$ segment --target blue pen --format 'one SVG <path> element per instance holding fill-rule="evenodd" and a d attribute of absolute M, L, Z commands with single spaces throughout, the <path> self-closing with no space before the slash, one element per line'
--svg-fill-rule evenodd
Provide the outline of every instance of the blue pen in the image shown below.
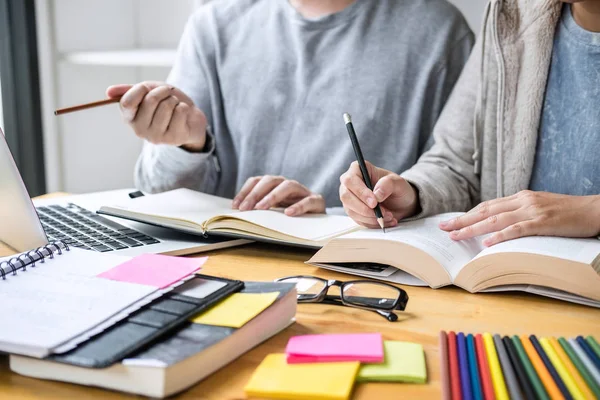
<path fill-rule="evenodd" d="M 462 394 L 464 400 L 472 400 L 473 398 L 471 388 L 471 379 L 469 371 L 469 367 L 467 357 L 466 342 L 464 333 L 460 332 L 457 336 L 458 353 L 459 359 L 460 375 Z"/>
<path fill-rule="evenodd" d="M 483 400 L 483 395 L 478 366 L 477 361 L 474 339 L 473 335 L 469 334 L 466 339 L 467 341 L 467 348 L 468 358 L 471 380 L 472 392 L 474 400 Z"/>
<path fill-rule="evenodd" d="M 596 368 L 600 371 L 600 358 L 594 351 L 591 347 L 583 337 L 584 336 L 577 336 L 576 340 L 580 346 L 584 351 L 587 355 L 590 360 L 592 361 Z"/>

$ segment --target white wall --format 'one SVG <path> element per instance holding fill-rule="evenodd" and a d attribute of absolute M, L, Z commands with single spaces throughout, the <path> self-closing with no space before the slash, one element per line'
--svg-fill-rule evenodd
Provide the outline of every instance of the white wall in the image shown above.
<path fill-rule="evenodd" d="M 133 83 L 143 80 L 165 80 L 169 67 L 112 66 L 108 65 L 88 65 L 71 61 L 69 57 L 80 52 L 126 51 L 139 48 L 166 49 L 175 49 L 185 23 L 195 4 L 192 0 L 36 0 L 36 7 L 40 44 L 44 131 L 48 191 L 61 190 L 74 193 L 129 187 L 133 186 L 133 167 L 142 143 L 122 121 L 117 104 L 55 117 L 50 114 L 57 108 L 103 99 L 108 85 L 119 83 Z"/>

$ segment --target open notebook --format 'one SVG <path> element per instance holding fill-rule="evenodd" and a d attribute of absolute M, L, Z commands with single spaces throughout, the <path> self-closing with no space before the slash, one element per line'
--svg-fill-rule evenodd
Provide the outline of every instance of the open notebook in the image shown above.
<path fill-rule="evenodd" d="M 600 308 L 600 240 L 592 238 L 527 237 L 509 241 L 487 248 L 482 245 L 483 237 L 453 242 L 445 231 L 438 229 L 438 223 L 461 214 L 453 213 L 402 223 L 383 234 L 380 230 L 362 230 L 333 239 L 310 259 L 308 263 L 325 268 L 409 285 L 426 285 L 436 288 L 453 284 L 471 292 L 519 290 Z"/>
<path fill-rule="evenodd" d="M 39 358 L 67 351 L 113 324 L 177 286 L 199 267 L 192 265 L 175 279 L 162 284 L 149 282 L 142 284 L 135 281 L 134 263 L 126 263 L 131 258 L 75 249 L 70 249 L 60 241 L 19 255 L 0 259 L 0 303 L 2 307 L 2 321 L 0 331 L 0 351 L 31 356 Z"/>
<path fill-rule="evenodd" d="M 205 235 L 209 234 L 247 238 L 255 240 L 281 242 L 288 244 L 311 247 L 321 247 L 331 238 L 360 229 L 349 217 L 323 214 L 310 214 L 298 217 L 290 217 L 285 215 L 282 210 L 256 210 L 243 212 L 232 209 L 231 200 L 186 189 L 178 189 L 167 192 L 140 197 L 118 205 L 109 205 L 101 207 L 98 213 L 173 229 L 193 234 Z"/>

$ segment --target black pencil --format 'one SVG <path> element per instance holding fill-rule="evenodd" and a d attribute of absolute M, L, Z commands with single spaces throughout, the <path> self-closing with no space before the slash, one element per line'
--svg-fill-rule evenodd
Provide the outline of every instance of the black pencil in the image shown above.
<path fill-rule="evenodd" d="M 373 192 L 373 187 L 370 178 L 361 149 L 352 124 L 351 117 L 348 113 L 344 113 L 343 116 L 352 145 L 365 183 L 368 188 Z M 384 220 L 379 204 L 377 204 L 374 210 L 378 223 L 382 229 L 385 234 Z"/>

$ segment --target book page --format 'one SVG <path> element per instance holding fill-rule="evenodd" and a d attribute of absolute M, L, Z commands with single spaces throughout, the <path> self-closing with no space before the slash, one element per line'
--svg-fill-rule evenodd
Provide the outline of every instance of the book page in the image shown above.
<path fill-rule="evenodd" d="M 152 294 L 157 288 L 150 286 L 99 278 L 95 276 L 118 265 L 129 258 L 74 249 L 40 263 L 39 260 L 34 267 L 28 266 L 25 271 L 19 270 L 16 275 L 8 274 L 5 280 L 0 280 L 0 302 L 3 308 L 0 332 L 0 345 L 5 344 L 16 346 L 50 350 L 106 320 L 123 309 Z"/>
<path fill-rule="evenodd" d="M 519 252 L 543 255 L 575 261 L 587 264 L 591 264 L 600 253 L 600 240 L 593 238 L 569 238 L 538 236 L 515 239 L 497 244 L 482 251 L 476 258 L 491 254 L 507 252 Z"/>
<path fill-rule="evenodd" d="M 446 213 L 422 219 L 400 223 L 396 228 L 387 229 L 385 234 L 380 230 L 376 229 L 362 230 L 343 236 L 343 238 L 354 239 L 371 239 L 397 241 L 420 249 L 435 258 L 449 274 L 453 280 L 458 274 L 462 267 L 474 258 L 483 248 L 480 238 L 459 241 L 455 241 L 450 238 L 448 233 L 438 227 L 439 223 L 458 216 L 463 213 Z"/>
<path fill-rule="evenodd" d="M 227 199 L 187 189 L 177 189 L 172 191 L 140 197 L 117 205 L 109 205 L 100 209 L 123 210 L 158 217 L 185 220 L 193 222 L 202 225 L 207 220 L 215 216 L 239 212 L 232 209 L 232 201 Z"/>
<path fill-rule="evenodd" d="M 230 215 L 243 220 L 289 236 L 301 239 L 319 242 L 358 229 L 358 225 L 350 218 L 346 216 L 319 214 L 308 214 L 295 217 L 291 217 L 284 214 L 283 210 L 256 210 L 244 212 L 240 212 Z"/>

